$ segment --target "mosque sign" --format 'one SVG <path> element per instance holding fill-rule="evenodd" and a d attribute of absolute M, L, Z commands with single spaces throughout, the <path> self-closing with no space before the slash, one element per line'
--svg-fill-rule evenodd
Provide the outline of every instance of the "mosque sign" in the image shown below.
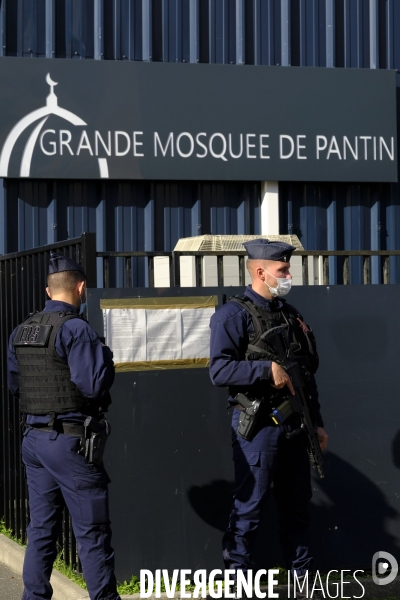
<path fill-rule="evenodd" d="M 395 72 L 386 70 L 344 69 L 151 63 L 106 61 L 69 61 L 40 59 L 32 60 L 4 57 L 0 59 L 0 177 L 62 179 L 243 180 L 397 182 L 396 87 Z"/>

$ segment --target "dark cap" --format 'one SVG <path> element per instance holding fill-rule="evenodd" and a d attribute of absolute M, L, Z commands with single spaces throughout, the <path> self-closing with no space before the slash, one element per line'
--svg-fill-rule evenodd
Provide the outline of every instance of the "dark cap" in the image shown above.
<path fill-rule="evenodd" d="M 267 239 L 260 238 L 243 243 L 248 253 L 249 259 L 268 260 L 287 262 L 289 262 L 293 251 L 295 250 L 295 247 L 286 243 L 278 241 L 270 241 Z"/>
<path fill-rule="evenodd" d="M 83 274 L 86 279 L 86 275 L 81 265 L 80 265 L 72 259 L 68 257 L 58 253 L 51 251 L 50 254 L 50 258 L 48 274 L 49 275 L 56 273 L 68 271 L 77 271 Z"/>

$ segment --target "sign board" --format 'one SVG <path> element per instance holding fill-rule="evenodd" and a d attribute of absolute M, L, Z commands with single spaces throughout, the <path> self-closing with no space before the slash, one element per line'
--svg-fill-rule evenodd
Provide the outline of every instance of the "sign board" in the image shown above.
<path fill-rule="evenodd" d="M 4 57 L 0 61 L 0 177 L 83 179 L 219 180 L 346 181 L 397 182 L 396 98 L 395 72 L 386 70 L 248 66 L 99 61 L 32 60 Z"/>

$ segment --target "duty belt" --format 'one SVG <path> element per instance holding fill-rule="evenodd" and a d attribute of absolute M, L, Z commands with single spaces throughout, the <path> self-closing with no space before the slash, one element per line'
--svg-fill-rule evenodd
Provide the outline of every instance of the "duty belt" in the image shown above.
<path fill-rule="evenodd" d="M 50 432 L 55 431 L 67 435 L 79 437 L 85 437 L 85 427 L 82 425 L 71 423 L 67 423 L 55 421 L 53 428 L 47 425 L 27 425 L 27 427 L 31 427 L 34 429 L 45 432 Z"/>
<path fill-rule="evenodd" d="M 103 460 L 103 456 L 106 443 L 111 431 L 110 423 L 102 416 L 100 421 L 91 416 L 87 416 L 83 425 L 54 420 L 53 425 L 31 425 L 25 424 L 25 432 L 31 428 L 44 432 L 56 432 L 80 438 L 81 442 L 78 453 L 84 456 L 85 460 L 90 464 L 101 465 Z"/>

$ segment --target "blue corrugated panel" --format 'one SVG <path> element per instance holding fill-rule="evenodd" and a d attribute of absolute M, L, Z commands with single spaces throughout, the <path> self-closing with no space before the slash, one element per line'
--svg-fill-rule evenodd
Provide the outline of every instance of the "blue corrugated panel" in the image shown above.
<path fill-rule="evenodd" d="M 324 184 L 280 183 L 281 212 L 280 217 L 280 231 L 297 234 L 306 250 L 392 250 L 400 248 L 400 219 L 399 186 L 392 184 Z M 352 283 L 363 283 L 363 265 L 361 259 L 352 258 L 350 262 Z M 371 260 L 371 283 L 381 283 L 381 259 L 376 257 Z M 394 258 L 390 265 L 390 283 L 400 282 L 399 260 Z M 330 259 L 330 283 L 337 283 L 334 266 L 336 259 Z"/>
<path fill-rule="evenodd" d="M 389 187 L 389 192 L 387 195 L 387 199 L 384 205 L 386 230 L 385 232 L 387 237 L 386 239 L 387 249 L 391 250 L 400 249 L 400 184 L 391 184 Z M 400 260 L 396 257 L 390 257 L 390 272 L 391 282 L 400 282 Z"/>
<path fill-rule="evenodd" d="M 7 237 L 3 243 L 3 252 L 22 250 L 49 243 L 78 236 L 85 231 L 97 232 L 98 250 L 148 250 L 171 251 L 179 238 L 209 233 L 226 234 L 259 233 L 260 185 L 250 183 L 220 183 L 216 184 L 179 182 L 110 182 L 62 181 L 54 182 L 8 179 L 3 182 L 0 198 L 0 216 L 7 225 Z"/>
<path fill-rule="evenodd" d="M 88 58 L 127 60 L 153 60 L 157 61 L 284 65 L 396 68 L 400 66 L 400 44 L 399 40 L 400 4 L 397 0 L 84 0 L 3 0 L 0 4 L 0 52 L 12 56 L 42 56 L 79 59 Z"/>
<path fill-rule="evenodd" d="M 292 0 L 291 5 L 291 59 L 290 64 L 294 66 L 326 66 L 326 49 L 327 45 L 326 32 L 326 0 Z"/>
<path fill-rule="evenodd" d="M 103 16 L 104 34 L 104 46 L 103 51 L 105 59 L 130 60 L 142 60 L 143 56 L 143 38 L 142 34 L 143 20 L 142 0 L 113 0 L 104 2 L 104 12 Z"/>
<path fill-rule="evenodd" d="M 399 40 L 400 4 L 397 0 L 84 0 L 3 0 L 0 4 L 0 52 L 12 56 L 42 56 L 79 59 L 94 58 L 188 62 L 285 65 L 398 68 L 400 64 L 400 44 Z"/>
<path fill-rule="evenodd" d="M 335 19 L 336 67 L 355 67 L 359 68 L 363 67 L 370 68 L 370 8 L 371 0 L 338 0 L 335 5 L 336 9 Z"/>
<path fill-rule="evenodd" d="M 155 31 L 154 42 L 157 38 L 157 34 L 162 36 L 162 60 L 166 62 L 190 62 L 190 10 L 191 6 L 189 0 L 162 0 L 161 7 L 161 13 L 153 12 L 152 16 L 154 25 L 153 32 L 158 23 L 162 22 L 162 31 Z M 153 54 L 153 60 L 156 58 Z"/>
<path fill-rule="evenodd" d="M 380 0 L 380 54 L 382 58 L 379 66 L 382 68 L 400 69 L 400 37 L 399 33 L 400 21 L 400 3 L 396 0 Z"/>
<path fill-rule="evenodd" d="M 282 63 L 281 40 L 281 4 L 280 0 L 251 0 L 245 3 L 245 64 L 268 65 L 279 65 Z"/>
<path fill-rule="evenodd" d="M 56 40 L 55 56 L 60 58 L 64 58 L 82 59 L 94 57 L 94 0 L 61 0 L 57 0 L 55 4 Z"/>
<path fill-rule="evenodd" d="M 208 20 L 209 26 L 209 63 L 218 63 L 233 64 L 237 62 L 236 57 L 236 0 L 210 0 Z"/>
<path fill-rule="evenodd" d="M 45 57 L 45 0 L 15 0 L 13 1 L 3 2 L 3 6 L 5 26 L 5 37 L 7 41 L 7 55 L 14 56 L 20 56 Z"/>

